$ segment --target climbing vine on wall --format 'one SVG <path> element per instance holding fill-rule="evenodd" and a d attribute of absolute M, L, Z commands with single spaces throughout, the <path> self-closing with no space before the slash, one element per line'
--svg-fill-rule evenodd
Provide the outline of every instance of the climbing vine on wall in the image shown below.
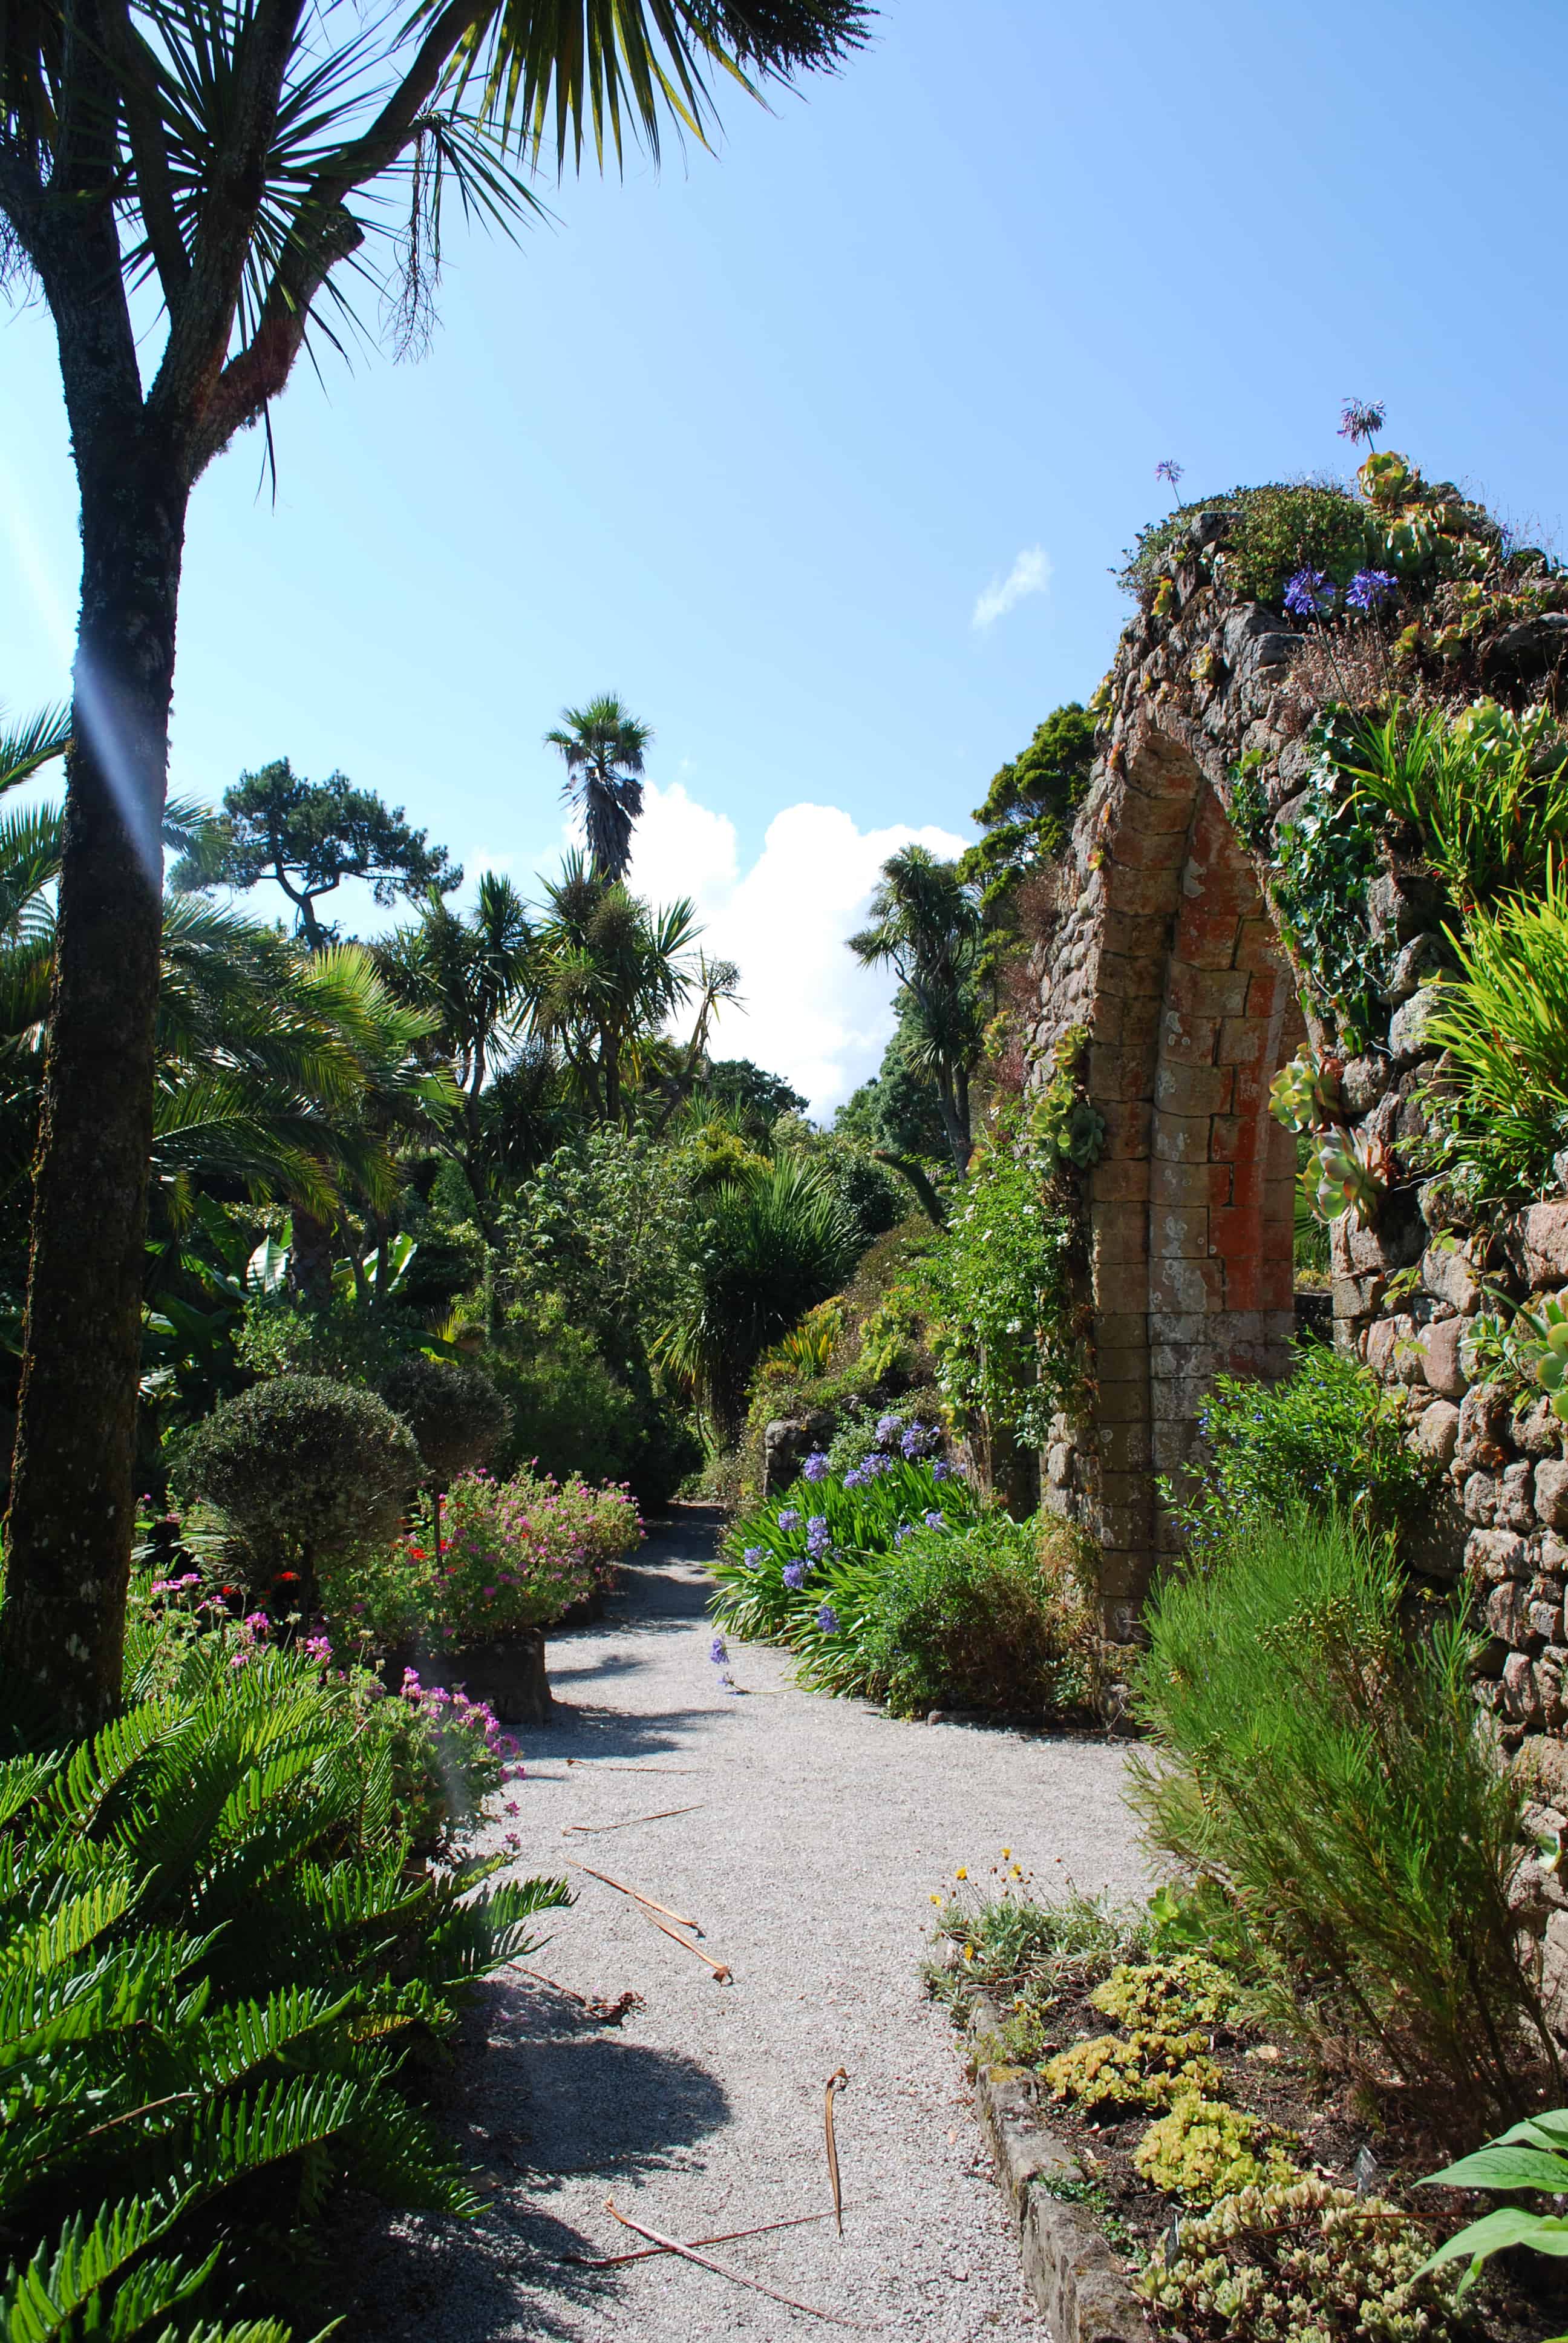
<path fill-rule="evenodd" d="M 1103 1119 L 1083 1095 L 1078 1069 L 1086 1035 L 1074 1030 L 1059 1044 L 1050 1075 L 1027 1106 L 1014 1103 L 1000 1111 L 977 1153 L 943 1237 L 921 1269 L 930 1341 L 943 1390 L 958 1418 L 983 1418 L 992 1431 L 1005 1430 L 1024 1448 L 1043 1446 L 1050 1419 L 1075 1393 L 1082 1370 L 1071 1262 L 1077 1223 L 1069 1174 L 1096 1160 L 1105 1135 Z"/>
<path fill-rule="evenodd" d="M 1379 822 L 1342 768 L 1351 750 L 1340 722 L 1330 717 L 1320 727 L 1319 753 L 1302 798 L 1286 820 L 1274 827 L 1258 775 L 1245 762 L 1231 777 L 1231 819 L 1251 850 L 1272 855 L 1268 883 L 1285 941 L 1294 954 L 1310 1006 L 1333 1029 L 1346 1054 L 1357 1054 L 1387 1020 L 1382 990 L 1388 956 L 1372 936 L 1368 903 L 1369 888 L 1382 867 Z"/>

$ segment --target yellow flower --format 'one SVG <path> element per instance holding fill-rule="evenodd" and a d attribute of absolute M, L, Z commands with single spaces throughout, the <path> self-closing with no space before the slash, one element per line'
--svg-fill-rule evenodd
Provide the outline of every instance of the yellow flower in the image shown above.
<path fill-rule="evenodd" d="M 955 1875 L 958 1880 L 962 1881 L 966 1880 L 968 1876 L 967 1866 L 961 1865 L 957 1868 Z"/>
<path fill-rule="evenodd" d="M 1001 1850 L 1001 1855 L 1004 1861 L 1010 1860 L 1010 1848 L 1004 1846 Z"/>
<path fill-rule="evenodd" d="M 963 1956 L 966 1962 L 973 1960 L 973 1946 L 966 1946 L 963 1950 Z"/>
<path fill-rule="evenodd" d="M 1011 1877 L 1021 1879 L 1022 1876 L 1021 1868 L 1019 1865 L 1013 1864 L 1011 1871 Z"/>
<path fill-rule="evenodd" d="M 938 1894 L 931 1893 L 930 1899 L 934 1906 L 940 1906 L 941 1899 Z"/>

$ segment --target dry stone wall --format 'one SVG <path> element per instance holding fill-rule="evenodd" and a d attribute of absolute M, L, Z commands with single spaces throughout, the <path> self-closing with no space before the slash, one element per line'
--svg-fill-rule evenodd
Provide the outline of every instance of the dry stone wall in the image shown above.
<path fill-rule="evenodd" d="M 1281 938 L 1267 892 L 1275 836 L 1299 811 L 1315 753 L 1306 735 L 1327 700 L 1345 696 L 1345 676 L 1318 632 L 1226 596 L 1209 567 L 1227 524 L 1215 513 L 1200 517 L 1161 608 L 1128 626 L 1097 707 L 1101 722 L 1092 785 L 1053 877 L 1054 904 L 1038 955 L 1037 1066 L 1087 1034 L 1086 1090 L 1107 1124 L 1103 1152 L 1083 1179 L 1092 1353 L 1087 1394 L 1075 1417 L 1058 1417 L 1043 1464 L 1047 1503 L 1084 1524 L 1100 1548 L 1108 1633 L 1131 1639 L 1152 1570 L 1178 1542 L 1156 1488 L 1192 1459 L 1201 1401 L 1216 1373 L 1281 1373 L 1294 1325 L 1292 1228 L 1295 1141 L 1269 1113 L 1270 1081 L 1306 1035 L 1321 1056 L 1335 1048 Z M 1466 1376 L 1462 1340 L 1488 1284 L 1520 1296 L 1568 1284 L 1568 1202 L 1547 1202 L 1483 1231 L 1447 1229 L 1439 1182 L 1422 1186 L 1399 1154 L 1425 1129 L 1418 1092 L 1435 1054 L 1427 1036 L 1438 918 L 1429 895 L 1391 869 L 1372 880 L 1365 907 L 1381 1007 L 1372 1042 L 1342 1067 L 1342 1094 L 1349 1124 L 1388 1147 L 1394 1177 L 1371 1228 L 1349 1212 L 1332 1225 L 1333 1334 L 1402 1394 L 1412 1440 L 1444 1469 L 1448 1503 L 1419 1566 L 1450 1578 L 1466 1570 L 1491 1636 L 1480 1691 L 1511 1738 L 1567 1724 L 1568 1471 L 1557 1425 L 1542 1403 L 1522 1409 Z M 1244 846 L 1235 820 L 1236 773 L 1246 758 L 1255 800 Z"/>

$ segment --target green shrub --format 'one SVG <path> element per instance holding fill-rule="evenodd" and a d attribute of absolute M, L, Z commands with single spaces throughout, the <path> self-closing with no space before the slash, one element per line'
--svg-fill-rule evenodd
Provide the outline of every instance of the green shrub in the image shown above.
<path fill-rule="evenodd" d="M 922 1525 L 893 1554 L 864 1611 L 856 1644 L 866 1689 L 898 1715 L 917 1715 L 937 1706 L 1054 1716 L 1082 1711 L 1093 1702 L 1098 1619 L 1080 1581 L 1077 1549 L 1067 1525 L 1048 1513 L 1020 1523 L 992 1513 L 955 1532 L 935 1532 Z"/>
<path fill-rule="evenodd" d="M 426 1329 L 397 1308 L 368 1310 L 338 1296 L 322 1304 L 307 1303 L 281 1286 L 252 1296 L 246 1302 L 236 1348 L 240 1362 L 253 1375 L 264 1380 L 287 1375 L 374 1386 L 429 1338 Z"/>
<path fill-rule="evenodd" d="M 661 1512 L 683 1478 L 702 1463 L 703 1450 L 683 1409 L 643 1381 L 636 1389 L 610 1371 L 588 1337 L 551 1314 L 548 1329 L 525 1351 L 520 1333 L 508 1329 L 500 1346 L 486 1352 L 483 1366 L 511 1410 L 511 1430 L 491 1462 L 498 1478 L 511 1478 L 519 1469 L 533 1468 L 559 1479 L 578 1471 L 589 1482 L 627 1482 L 647 1513 Z"/>
<path fill-rule="evenodd" d="M 1135 1669 L 1135 1709 L 1151 1742 L 1130 1761 L 1130 1792 L 1153 1848 L 1193 1875 L 1216 1878 L 1235 1900 L 1237 1941 L 1257 1959 L 1280 1963 L 1296 1997 L 1287 2015 L 1346 2056 L 1395 2070 L 1429 2092 L 1432 2122 L 1461 2136 L 1497 2109 L 1517 2113 L 1531 2056 L 1556 2070 L 1556 2053 L 1518 1954 L 1508 1895 L 1523 1798 L 1480 1722 L 1469 1682 L 1476 1644 L 1454 1618 L 1442 1617 L 1409 1639 L 1401 1623 L 1403 1584 L 1389 1547 L 1338 1517 L 1297 1513 L 1247 1527 L 1195 1571 L 1166 1578 L 1145 1613 L 1151 1646 Z"/>
<path fill-rule="evenodd" d="M 1332 483 L 1309 480 L 1244 488 L 1191 502 L 1141 531 L 1119 577 L 1124 589 L 1147 601 L 1176 556 L 1185 549 L 1191 524 L 1201 512 L 1222 511 L 1232 517 L 1222 570 L 1226 588 L 1239 598 L 1277 602 L 1287 578 L 1302 566 L 1320 570 L 1343 583 L 1368 556 L 1368 509 L 1348 490 Z"/>
<path fill-rule="evenodd" d="M 365 1390 L 307 1376 L 282 1375 L 225 1402 L 186 1439 L 175 1461 L 174 1476 L 182 1496 L 202 1499 L 233 1522 L 261 1563 L 290 1564 L 301 1581 L 300 1604 L 309 1609 L 314 1574 L 324 1563 L 390 1534 L 422 1473 L 419 1453 L 408 1428 L 378 1396 Z"/>
<path fill-rule="evenodd" d="M 401 1360 L 381 1383 L 381 1395 L 412 1432 L 423 1463 L 425 1485 L 444 1489 L 457 1473 L 491 1462 L 510 1431 L 510 1412 L 491 1378 L 477 1365 L 418 1354 Z"/>
<path fill-rule="evenodd" d="M 1341 1511 L 1372 1530 L 1402 1532 L 1420 1527 L 1439 1479 L 1437 1468 L 1406 1446 L 1401 1393 L 1384 1387 L 1353 1358 L 1307 1338 L 1292 1343 L 1293 1371 L 1273 1384 L 1230 1375 L 1217 1376 L 1199 1412 L 1198 1423 L 1208 1453 L 1181 1488 L 1162 1480 L 1161 1488 L 1191 1551 L 1206 1554 L 1244 1524 L 1279 1515 L 1300 1504 Z"/>
<path fill-rule="evenodd" d="M 0 1763 L 6 1858 L 0 1890 L 6 1988 L 0 1996 L 0 2059 L 6 2075 L 6 2120 L 0 2131 L 0 2204 L 16 2262 L 0 2294 L 0 2323 L 8 2336 L 186 2336 L 246 2301 L 286 2294 L 292 2242 L 345 2179 L 393 2203 L 458 2214 L 478 2209 L 451 2148 L 408 2100 L 415 2051 L 450 2036 L 469 1981 L 528 1952 L 533 1916 L 569 1900 L 560 1881 L 484 1887 L 485 1865 L 412 1876 L 386 1745 L 367 1741 L 307 1657 L 248 1646 L 232 1629 L 204 1634 L 136 1603 L 127 1635 L 126 1710 L 95 1738 L 55 1755 Z M 280 2342 L 287 2330 L 263 2324 L 236 2331 Z"/>
<path fill-rule="evenodd" d="M 1178 2244 L 1149 2260 L 1137 2283 L 1162 2333 L 1182 2333 L 1193 2343 L 1427 2343 L 1452 2333 L 1452 2289 L 1436 2277 L 1422 2275 L 1425 2249 L 1422 2232 L 1407 2215 L 1381 2198 L 1357 2197 L 1310 2176 L 1283 2186 L 1249 2187 L 1221 2200 L 1209 2216 L 1181 2223 Z"/>
<path fill-rule="evenodd" d="M 1222 2101 L 1194 2096 L 1178 2099 L 1169 2113 L 1151 2125 L 1133 2151 L 1135 2167 L 1152 2187 L 1202 2207 L 1247 2187 L 1286 2186 L 1300 2175 L 1284 2147 L 1270 2137 L 1269 2127 L 1259 2117 L 1233 2108 Z"/>

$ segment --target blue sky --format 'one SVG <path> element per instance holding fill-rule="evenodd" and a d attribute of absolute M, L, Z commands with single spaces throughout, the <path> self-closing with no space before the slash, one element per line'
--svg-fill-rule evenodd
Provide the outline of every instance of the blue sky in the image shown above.
<path fill-rule="evenodd" d="M 874 1064 L 886 1030 L 885 987 L 842 951 L 880 856 L 906 832 L 960 839 L 992 771 L 1058 700 L 1093 689 L 1127 609 L 1108 571 L 1161 502 L 1155 463 L 1184 464 L 1183 494 L 1344 465 L 1334 427 L 1344 394 L 1386 399 L 1390 441 L 1548 538 L 1564 515 L 1560 107 L 1568 75 L 1568 11 L 1533 0 L 1308 11 L 1263 2 L 1069 10 L 1037 0 L 886 0 L 876 45 L 839 77 L 763 109 L 729 98 L 723 148 L 548 191 L 555 216 L 515 248 L 451 226 L 437 337 L 422 364 L 396 367 L 375 350 L 299 375 L 276 413 L 279 495 L 269 502 L 254 435 L 225 456 L 196 492 L 186 570 L 172 756 L 174 786 L 215 798 L 241 769 L 286 753 L 307 774 L 338 768 L 401 803 L 475 870 L 490 860 L 526 881 L 559 847 L 558 769 L 540 740 L 563 702 L 614 688 L 656 729 L 654 805 L 634 876 L 656 893 L 694 890 L 751 1003 L 721 1041 L 791 1073 L 824 1109 Z M 19 710 L 65 691 L 75 587 L 75 502 L 46 317 L 33 308 L 0 327 L 0 700 Z M 974 614 L 1021 560 L 1022 591 L 985 625 Z"/>

